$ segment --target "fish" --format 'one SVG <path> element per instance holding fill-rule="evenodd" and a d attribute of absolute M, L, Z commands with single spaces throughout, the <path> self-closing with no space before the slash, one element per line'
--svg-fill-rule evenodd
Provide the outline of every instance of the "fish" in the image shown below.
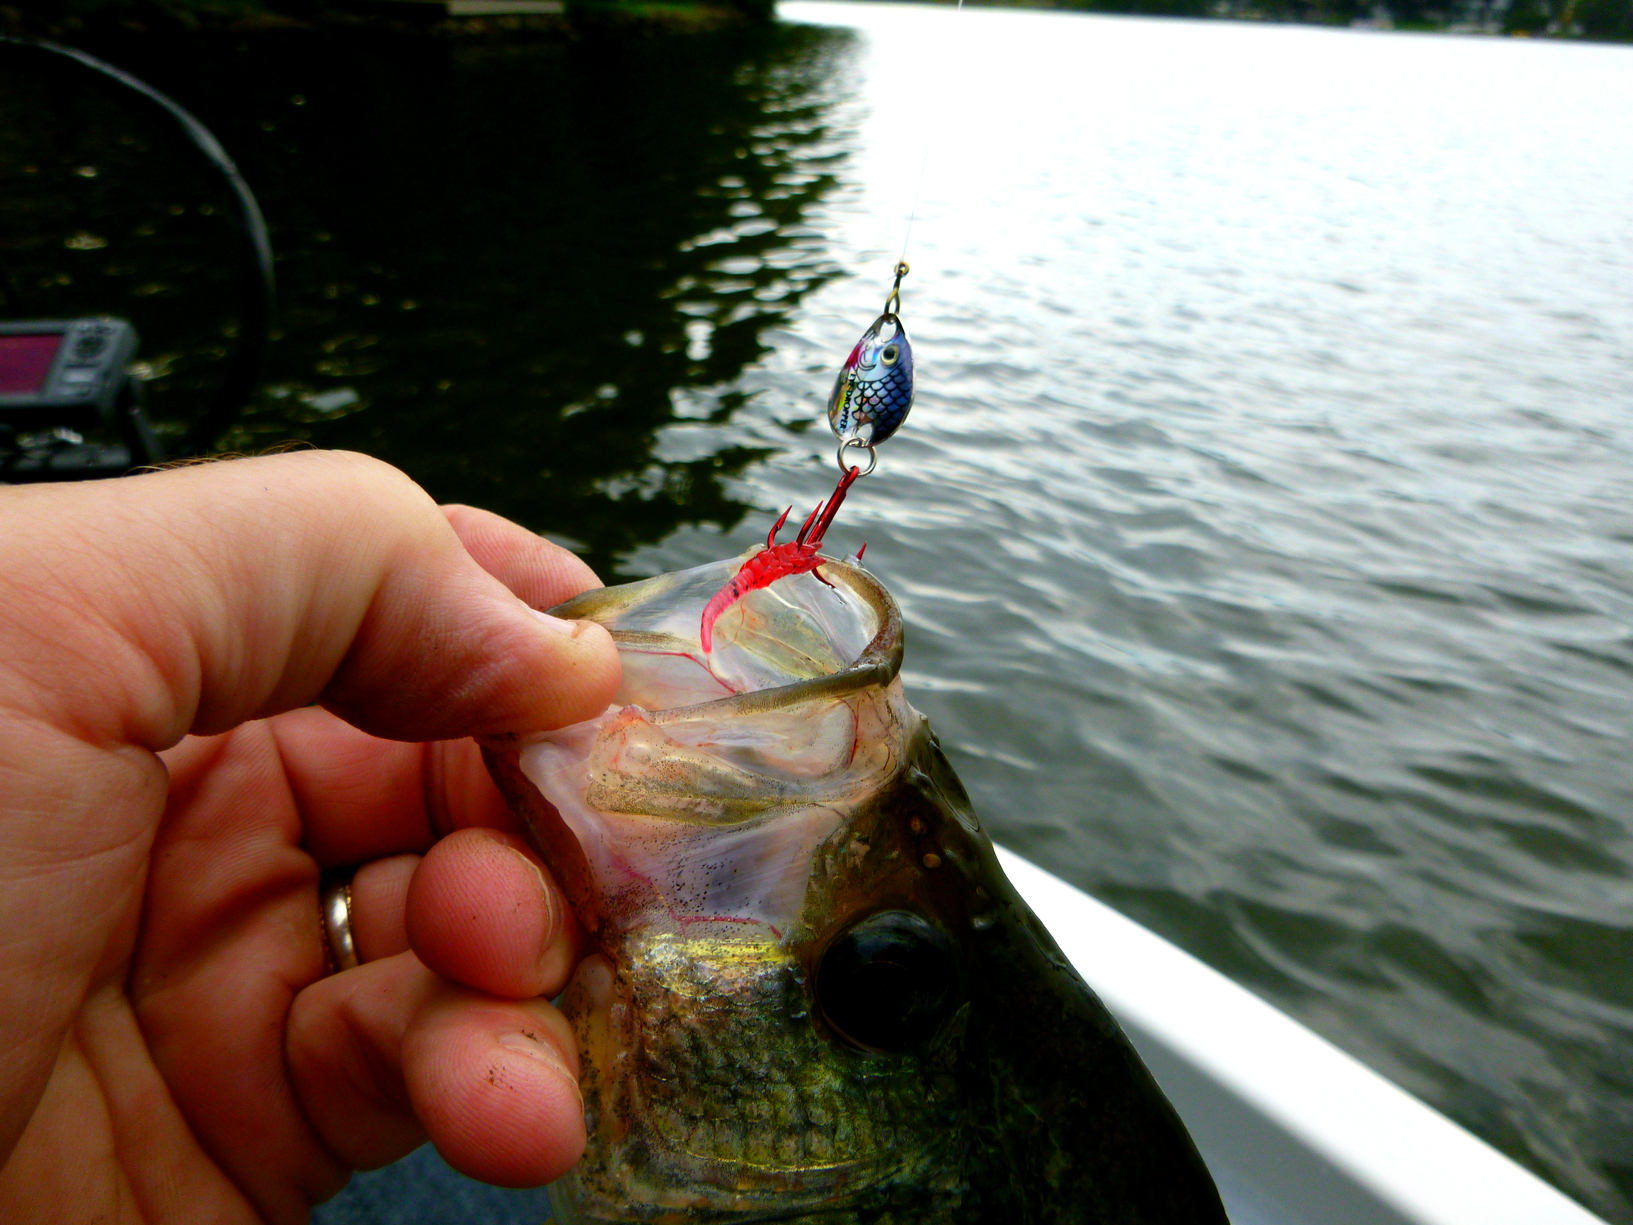
<path fill-rule="evenodd" d="M 987 833 L 926 719 L 908 703 L 900 677 L 906 637 L 900 610 L 883 584 L 860 564 L 833 560 L 745 594 L 719 615 L 712 652 L 699 642 L 700 610 L 743 560 L 738 558 L 583 594 L 551 611 L 608 627 L 621 655 L 624 679 L 612 705 L 600 717 L 525 741 L 485 747 L 489 770 L 563 889 L 594 945 L 557 1001 L 577 1037 L 588 1142 L 582 1159 L 550 1192 L 563 1223 L 793 1222 L 824 1225 L 1226 1225 L 1218 1192 L 1183 1124 L 1115 1022 L 1004 876 Z"/>
<path fill-rule="evenodd" d="M 909 337 L 899 317 L 888 309 L 871 324 L 854 347 L 837 376 L 827 409 L 829 421 L 843 448 L 877 446 L 893 435 L 906 419 L 914 399 L 913 356 Z"/>

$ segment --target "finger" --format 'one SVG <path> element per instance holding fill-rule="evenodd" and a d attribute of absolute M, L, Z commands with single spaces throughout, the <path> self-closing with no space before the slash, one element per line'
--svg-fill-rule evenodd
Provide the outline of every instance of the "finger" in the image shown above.
<path fill-rule="evenodd" d="M 589 621 L 568 622 L 535 611 L 479 566 L 449 527 L 461 558 L 438 555 L 437 562 L 389 570 L 360 626 L 352 650 L 324 692 L 325 704 L 361 727 L 393 738 L 442 739 L 466 735 L 488 737 L 560 726 L 601 713 L 616 690 L 621 669 L 608 632 Z"/>
<path fill-rule="evenodd" d="M 482 1182 L 511 1187 L 541 1186 L 564 1175 L 583 1152 L 585 1141 L 584 1107 L 577 1083 L 578 1062 L 571 1028 L 563 1016 L 546 1001 L 500 1002 L 447 986 L 424 1005 L 402 1045 L 403 1072 L 411 1102 L 443 1158 L 455 1169 Z"/>
<path fill-rule="evenodd" d="M 571 1032 L 564 1019 L 543 1001 L 512 1003 L 493 1000 L 442 982 L 409 953 L 321 979 L 297 996 L 289 1014 L 286 1054 L 296 1092 L 312 1126 L 332 1155 L 352 1168 L 374 1168 L 406 1154 L 429 1136 L 452 1166 L 471 1176 L 508 1186 L 538 1185 L 561 1175 L 582 1150 L 584 1133 Z"/>
<path fill-rule="evenodd" d="M 461 505 L 443 506 L 443 512 L 469 554 L 481 567 L 535 609 L 548 609 L 583 591 L 603 585 L 588 565 L 569 551 L 491 512 Z"/>
<path fill-rule="evenodd" d="M 488 826 L 517 832 L 520 826 L 490 778 L 476 746 L 468 740 L 413 744 L 385 740 L 362 733 L 321 708 L 289 712 L 269 721 L 302 824 L 304 845 L 325 868 L 354 864 L 405 852 L 425 852 L 439 835 L 470 826 Z"/>
<path fill-rule="evenodd" d="M 406 904 L 410 882 L 420 861 L 417 855 L 399 855 L 369 862 L 358 868 L 350 883 L 351 928 L 356 953 L 360 962 L 367 963 L 398 955 L 410 948 L 406 920 Z"/>
<path fill-rule="evenodd" d="M 309 1126 L 286 1072 L 283 1020 L 299 990 L 325 974 L 317 865 L 295 845 L 299 821 L 280 784 L 279 757 L 265 723 L 254 723 L 222 736 L 188 739 L 166 755 L 172 803 L 144 876 L 139 940 L 127 969 L 115 965 L 116 980 L 102 991 L 108 999 L 127 991 L 150 1059 L 198 1143 L 267 1220 L 283 1220 L 343 1186 L 345 1175 Z"/>
<path fill-rule="evenodd" d="M 330 1154 L 350 1169 L 372 1169 L 399 1159 L 427 1138 L 410 1102 L 401 1069 L 401 1047 L 411 1019 L 437 988 L 436 978 L 410 954 L 406 953 L 320 979 L 298 994 L 291 1005 L 285 1033 L 285 1055 L 295 1092 L 307 1119 Z"/>
<path fill-rule="evenodd" d="M 23 523 L 51 522 L 50 534 L 7 531 L 14 579 L 38 607 L 62 608 L 51 649 L 22 664 L 39 672 L 22 691 L 54 724 L 157 750 L 174 743 L 188 730 L 208 732 L 319 700 L 355 725 L 393 739 L 427 740 L 536 731 L 584 719 L 603 710 L 617 685 L 617 656 L 603 628 L 539 616 L 473 560 L 439 509 L 405 475 L 377 461 L 345 453 L 308 452 L 188 467 L 89 488 L 8 490 L 7 508 Z"/>
<path fill-rule="evenodd" d="M 418 865 L 406 898 L 406 931 L 412 948 L 428 966 L 454 981 L 511 1000 L 554 995 L 564 987 L 583 950 L 583 933 L 546 866 L 521 838 L 491 830 L 469 829 L 454 834 L 436 844 Z"/>

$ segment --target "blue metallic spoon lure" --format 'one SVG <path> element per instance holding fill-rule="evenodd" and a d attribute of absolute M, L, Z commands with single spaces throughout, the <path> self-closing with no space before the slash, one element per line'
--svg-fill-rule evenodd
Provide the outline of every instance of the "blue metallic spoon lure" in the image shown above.
<path fill-rule="evenodd" d="M 892 436 L 906 419 L 914 396 L 912 352 L 907 332 L 899 317 L 901 281 L 910 268 L 904 260 L 895 267 L 895 280 L 882 312 L 857 343 L 838 374 L 828 406 L 828 421 L 839 440 L 838 463 L 842 472 L 850 470 L 846 450 L 866 449 L 869 460 L 860 475 L 871 473 L 876 465 L 875 447 Z"/>

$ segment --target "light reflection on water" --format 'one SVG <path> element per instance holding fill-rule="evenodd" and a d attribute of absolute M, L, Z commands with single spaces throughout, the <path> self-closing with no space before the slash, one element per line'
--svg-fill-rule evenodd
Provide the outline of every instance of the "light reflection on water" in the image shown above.
<path fill-rule="evenodd" d="M 818 412 L 834 366 L 876 307 L 903 232 L 928 128 L 935 128 L 903 302 L 918 361 L 919 406 L 830 537 L 840 552 L 869 540 L 869 560 L 903 600 L 910 629 L 908 680 L 997 835 L 1198 952 L 1615 1220 L 1633 1222 L 1633 889 L 1633 760 L 1633 553 L 1628 406 L 1633 403 L 1633 160 L 1611 155 L 1633 139 L 1633 49 L 1027 13 L 796 4 L 783 17 L 856 26 L 865 36 L 849 85 L 867 109 L 838 190 L 811 217 L 851 276 L 816 293 L 737 386 Z M 816 445 L 809 465 L 769 464 L 747 474 L 761 507 L 814 504 L 832 464 Z M 634 556 L 633 569 L 671 568 L 749 544 L 761 526 L 752 516 L 728 535 L 686 532 Z"/>
<path fill-rule="evenodd" d="M 273 224 L 285 301 L 268 394 L 246 427 L 251 446 L 294 435 L 385 455 L 446 500 L 476 501 L 583 545 L 598 565 L 635 575 L 711 560 L 754 543 L 784 504 L 805 511 L 832 487 L 831 445 L 819 421 L 836 366 L 880 307 L 933 128 L 903 302 L 918 361 L 919 406 L 829 535 L 839 554 L 859 545 L 902 601 L 909 625 L 908 682 L 998 837 L 1118 905 L 1290 1011 L 1616 1221 L 1633 1222 L 1633 836 L 1630 442 L 1633 256 L 1633 49 L 998 11 L 792 4 L 774 35 L 506 49 L 253 40 L 198 64 L 108 51 L 202 111 L 243 165 Z M 28 314 L 118 309 L 138 320 L 162 369 L 155 405 L 207 384 L 216 336 L 175 287 L 209 280 L 208 235 L 180 233 L 169 201 L 133 194 L 110 137 L 94 183 L 62 171 L 65 204 L 27 213 L 48 254 L 81 229 L 111 242 L 81 253 L 73 284 L 28 288 Z M 55 142 L 96 142 L 100 122 L 64 99 Z"/>

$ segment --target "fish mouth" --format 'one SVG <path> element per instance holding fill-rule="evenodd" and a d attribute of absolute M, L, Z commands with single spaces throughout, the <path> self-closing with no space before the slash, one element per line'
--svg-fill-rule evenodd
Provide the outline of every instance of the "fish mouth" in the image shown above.
<path fill-rule="evenodd" d="M 779 941 L 789 934 L 803 907 L 806 885 L 819 847 L 902 767 L 905 726 L 913 717 L 898 684 L 905 638 L 899 607 L 878 580 L 858 566 L 825 558 L 818 574 L 798 574 L 747 594 L 716 620 L 712 653 L 700 646 L 700 611 L 737 565 L 731 561 L 583 594 L 553 610 L 554 615 L 596 621 L 610 629 L 624 665 L 621 688 L 604 715 L 520 745 L 513 762 L 498 762 L 495 775 L 524 814 L 582 920 L 603 937 L 652 925 L 694 934 L 747 938 L 749 926 L 762 926 Z M 526 809 L 529 791 L 545 802 Z"/>
<path fill-rule="evenodd" d="M 615 587 L 590 590 L 548 611 L 557 618 L 594 620 L 608 629 L 629 671 L 632 658 L 655 655 L 690 659 L 704 675 L 688 678 L 697 685 L 700 700 L 658 705 L 651 700 L 692 693 L 682 682 L 667 690 L 646 685 L 643 669 L 621 688 L 613 704 L 641 706 L 656 725 L 704 717 L 729 718 L 759 714 L 818 699 L 838 697 L 873 686 L 886 687 L 899 673 L 906 648 L 900 608 L 882 584 L 860 565 L 823 556 L 819 566 L 821 581 L 802 575 L 780 581 L 777 587 L 817 587 L 823 579 L 852 604 L 855 626 L 818 625 L 808 601 L 792 601 L 770 588 L 749 594 L 721 616 L 714 634 L 723 645 L 706 654 L 695 631 L 697 617 L 664 619 L 661 625 L 649 627 L 642 613 L 662 603 L 689 605 L 688 590 L 717 589 L 755 550 L 733 560 Z M 741 654 L 758 655 L 769 668 L 745 668 L 741 659 L 724 658 L 716 668 L 710 657 Z M 701 697 L 710 681 L 725 690 L 720 696 Z M 842 658 L 858 639 L 862 643 L 852 659 Z M 816 644 L 825 635 L 829 650 Z"/>

